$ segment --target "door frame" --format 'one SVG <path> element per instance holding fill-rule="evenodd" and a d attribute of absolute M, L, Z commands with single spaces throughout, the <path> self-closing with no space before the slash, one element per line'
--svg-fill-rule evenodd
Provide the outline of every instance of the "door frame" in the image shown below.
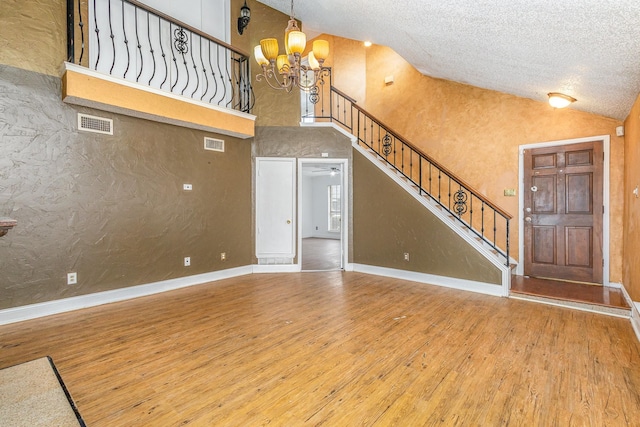
<path fill-rule="evenodd" d="M 568 145 L 601 140 L 603 144 L 604 159 L 603 172 L 603 200 L 604 210 L 602 226 L 603 228 L 603 241 L 602 254 L 604 263 L 603 268 L 603 275 L 602 282 L 603 286 L 609 286 L 610 259 L 610 151 L 610 135 L 598 135 L 598 136 L 534 143 L 519 146 L 519 158 L 518 181 L 519 190 L 518 205 L 519 218 L 518 223 L 519 250 L 518 255 L 518 264 L 516 270 L 516 274 L 520 275 L 524 274 L 524 176 L 524 150 L 547 147 Z"/>
<path fill-rule="evenodd" d="M 273 259 L 280 258 L 293 260 L 296 255 L 296 238 L 295 233 L 297 229 L 295 222 L 297 217 L 296 208 L 296 190 L 295 192 L 297 172 L 296 169 L 297 164 L 295 158 L 285 157 L 256 157 L 255 162 L 255 221 L 254 225 L 255 229 L 255 256 L 260 265 L 260 259 Z M 293 222 L 292 226 L 292 234 L 290 242 L 291 246 L 291 253 L 276 253 L 260 252 L 259 239 L 259 235 L 258 231 L 262 217 L 266 213 L 259 209 L 258 203 L 260 187 L 260 178 L 259 169 L 262 162 L 284 162 L 292 165 L 291 177 L 291 183 L 290 195 L 292 200 L 291 207 L 290 217 Z M 286 266 L 295 265 L 292 261 L 291 263 L 273 264 L 279 266 Z"/>
<path fill-rule="evenodd" d="M 341 166 L 341 213 L 342 217 L 340 234 L 342 259 L 341 260 L 342 270 L 347 270 L 348 262 L 348 252 L 349 244 L 348 240 L 349 232 L 349 208 L 350 192 L 348 184 L 349 182 L 349 161 L 345 158 L 298 158 L 298 165 L 297 216 L 297 262 L 298 270 L 301 271 L 302 267 L 302 225 L 303 205 L 302 200 L 303 182 L 302 171 L 304 163 L 313 164 L 336 164 Z"/>

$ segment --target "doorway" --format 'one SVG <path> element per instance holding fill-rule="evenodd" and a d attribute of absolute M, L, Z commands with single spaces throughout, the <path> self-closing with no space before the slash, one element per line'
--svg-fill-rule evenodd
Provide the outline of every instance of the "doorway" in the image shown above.
<path fill-rule="evenodd" d="M 609 212 L 608 208 L 609 180 L 609 136 L 595 137 L 528 145 L 520 147 L 520 206 L 521 218 L 519 226 L 520 234 L 518 275 L 608 285 L 609 257 Z"/>
<path fill-rule="evenodd" d="M 324 271 L 345 269 L 346 260 L 347 198 L 348 193 L 346 175 L 347 163 L 346 159 L 299 159 L 298 213 L 299 217 L 299 263 L 302 271 Z"/>

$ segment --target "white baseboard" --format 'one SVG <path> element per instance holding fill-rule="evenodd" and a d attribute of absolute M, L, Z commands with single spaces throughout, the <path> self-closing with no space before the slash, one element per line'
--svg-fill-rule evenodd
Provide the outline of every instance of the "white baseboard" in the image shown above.
<path fill-rule="evenodd" d="M 156 282 L 147 284 L 78 296 L 57 300 L 0 310 L 0 325 L 8 324 L 66 312 L 130 299 L 173 290 L 253 273 L 251 266 L 245 266 L 230 269 Z"/>
<path fill-rule="evenodd" d="M 630 319 L 632 327 L 635 333 L 638 340 L 640 341 L 640 302 L 634 302 L 628 293 L 626 289 L 623 284 L 615 283 L 610 283 L 610 286 L 617 285 L 621 290 L 627 302 L 631 307 L 631 315 Z"/>
<path fill-rule="evenodd" d="M 635 333 L 638 340 L 640 341 L 640 303 L 636 302 L 635 302 L 631 304 L 632 308 L 632 314 L 630 319 L 631 321 L 632 327 Z"/>
<path fill-rule="evenodd" d="M 287 273 L 300 272 L 302 267 L 298 264 L 253 264 L 252 267 L 252 273 Z"/>
<path fill-rule="evenodd" d="M 430 274 L 396 269 L 359 264 L 352 264 L 354 271 L 363 273 L 412 281 L 455 289 L 475 292 L 495 296 L 503 296 L 503 286 L 496 284 L 491 284 Z"/>

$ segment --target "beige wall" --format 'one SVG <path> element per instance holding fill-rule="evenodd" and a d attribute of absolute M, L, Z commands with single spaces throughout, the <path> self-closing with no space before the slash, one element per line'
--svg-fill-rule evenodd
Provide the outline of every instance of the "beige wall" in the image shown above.
<path fill-rule="evenodd" d="M 242 2 L 232 0 L 232 43 L 251 54 L 250 62 L 252 78 L 252 85 L 255 97 L 255 106 L 252 113 L 257 116 L 256 126 L 296 126 L 300 120 L 300 91 L 296 89 L 289 93 L 282 90 L 275 90 L 269 87 L 265 81 L 256 81 L 255 77 L 261 70 L 253 55 L 253 48 L 264 38 L 277 38 L 281 53 L 284 53 L 284 32 L 289 20 L 288 16 L 259 2 L 251 0 L 246 3 L 251 8 L 251 20 L 243 35 L 237 34 L 237 24 L 233 21 L 237 19 Z"/>
<path fill-rule="evenodd" d="M 504 197 L 504 189 L 518 189 L 518 150 L 520 145 L 600 135 L 611 135 L 611 183 L 609 204 L 611 218 L 610 281 L 622 283 L 622 238 L 624 139 L 615 136 L 615 127 L 621 125 L 620 121 L 571 109 L 554 110 L 546 103 L 422 75 L 391 49 L 375 45 L 369 48 L 361 47 L 366 53 L 366 98 L 360 105 L 455 173 L 512 215 L 511 252 L 516 259 L 519 240 L 517 224 L 519 220 L 518 197 Z M 395 84 L 386 86 L 383 79 L 390 74 L 394 76 Z M 337 52 L 343 42 L 336 37 L 333 43 Z M 336 78 L 335 85 L 349 94 L 348 90 L 342 89 L 343 81 Z M 344 42 L 349 50 L 353 48 L 350 40 Z"/>
<path fill-rule="evenodd" d="M 364 264 L 419 272 L 499 285 L 501 281 L 501 272 L 445 224 L 394 182 L 362 155 L 354 150 L 353 167 L 354 263 Z M 404 252 L 409 253 L 409 262 L 404 260 Z"/>
<path fill-rule="evenodd" d="M 66 0 L 1 0 L 0 5 L 0 57 L 0 63 L 45 74 L 59 76 L 62 64 L 66 58 Z"/>
<path fill-rule="evenodd" d="M 0 125 L 5 131 L 0 141 L 0 174 L 3 178 L 0 194 L 0 215 L 17 219 L 18 225 L 0 240 L 2 271 L 0 275 L 0 309 L 36 303 L 243 266 L 251 264 L 251 142 L 223 135 L 164 124 L 66 104 L 61 101 L 61 66 L 66 56 L 65 0 L 19 2 L 3 0 L 0 5 L 0 93 L 7 94 L 0 117 Z M 77 112 L 114 119 L 114 136 L 77 131 Z M 204 136 L 224 139 L 226 152 L 220 153 L 203 150 Z M 78 285 L 66 286 L 67 272 L 78 272 Z M 191 193 L 181 190 L 184 182 L 194 185 Z M 184 256 L 191 256 L 191 267 L 182 266 Z M 226 252 L 227 261 L 220 261 L 220 252 Z"/>
<path fill-rule="evenodd" d="M 329 56 L 323 65 L 332 68 L 332 84 L 340 90 L 344 92 L 354 99 L 360 104 L 364 104 L 366 93 L 366 51 L 363 46 L 362 42 L 354 40 L 337 37 L 330 35 L 322 34 L 307 43 L 307 50 L 305 56 L 312 47 L 313 40 L 319 39 L 326 40 L 329 44 Z"/>
<path fill-rule="evenodd" d="M 625 160 L 624 183 L 624 199 L 625 203 L 624 216 L 624 248 L 623 283 L 634 301 L 640 301 L 640 199 L 633 194 L 634 189 L 640 186 L 640 97 L 639 95 L 625 122 Z"/>

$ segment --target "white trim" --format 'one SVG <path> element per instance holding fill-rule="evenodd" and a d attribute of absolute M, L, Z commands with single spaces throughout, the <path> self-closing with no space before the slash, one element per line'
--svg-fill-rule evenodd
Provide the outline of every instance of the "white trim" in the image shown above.
<path fill-rule="evenodd" d="M 627 302 L 631 308 L 631 315 L 630 319 L 631 325 L 635 333 L 637 339 L 640 341 L 640 302 L 634 302 L 623 285 L 618 283 L 613 283 L 609 286 L 615 285 L 620 288 Z"/>
<path fill-rule="evenodd" d="M 348 239 L 349 233 L 349 202 L 350 198 L 349 177 L 349 160 L 345 158 L 298 158 L 298 195 L 297 193 L 298 202 L 297 206 L 298 210 L 298 237 L 297 242 L 299 250 L 298 251 L 297 263 L 300 271 L 302 270 L 302 235 L 303 195 L 302 197 L 303 187 L 303 182 L 302 171 L 304 163 L 318 163 L 337 164 L 341 166 L 341 177 L 342 193 L 341 197 L 342 211 L 342 219 L 340 236 L 342 253 L 341 268 L 344 269 L 348 262 L 348 251 L 349 243 Z"/>
<path fill-rule="evenodd" d="M 640 341 L 640 303 L 633 302 L 635 303 L 631 304 L 632 308 L 631 320 L 631 324 L 634 331 L 638 340 Z"/>
<path fill-rule="evenodd" d="M 106 304 L 146 296 L 159 293 L 244 275 L 253 273 L 250 265 L 235 268 L 173 279 L 107 291 L 73 297 L 0 310 L 0 325 L 18 322 L 66 312 Z"/>
<path fill-rule="evenodd" d="M 524 215 L 521 214 L 524 212 L 524 150 L 529 149 L 568 145 L 594 141 L 602 140 L 603 144 L 604 157 L 603 180 L 603 202 L 605 209 L 603 217 L 603 243 L 602 254 L 604 262 L 603 271 L 603 285 L 609 286 L 610 264 L 610 173 L 610 135 L 599 135 L 590 137 L 527 144 L 519 146 L 519 170 L 518 174 L 519 188 L 519 219 L 518 223 L 519 237 L 519 261 L 516 271 L 518 275 L 524 275 Z"/>
<path fill-rule="evenodd" d="M 253 264 L 252 267 L 252 273 L 291 273 L 300 272 L 300 268 L 298 264 Z"/>
<path fill-rule="evenodd" d="M 170 98 L 195 105 L 204 108 L 221 112 L 250 120 L 255 121 L 257 116 L 237 110 L 221 107 L 217 105 L 207 103 L 159 89 L 152 87 L 136 83 L 128 80 L 105 74 L 72 63 L 64 62 L 63 71 L 70 71 L 96 78 L 146 92 Z"/>
<path fill-rule="evenodd" d="M 351 140 L 352 144 L 357 143 L 357 137 L 347 131 L 338 125 L 333 122 L 301 122 L 298 124 L 302 127 L 329 127 L 334 129 L 345 136 Z"/>
<path fill-rule="evenodd" d="M 72 63 L 64 62 L 62 72 L 70 71 L 112 83 L 160 96 L 191 104 L 203 108 L 249 120 L 255 122 L 257 116 L 236 110 L 222 107 L 179 95 L 173 93 L 120 78 L 98 72 Z M 211 132 L 215 132 L 243 139 L 251 138 L 253 135 L 244 134 L 214 127 L 194 124 L 149 113 L 145 113 L 121 107 L 109 105 L 92 101 L 88 101 L 74 96 L 67 96 L 64 101 L 72 104 L 90 107 L 112 112 L 155 121 L 159 121 Z"/>
<path fill-rule="evenodd" d="M 409 194 L 426 208 L 459 236 L 463 239 L 496 267 L 501 271 L 501 285 L 495 285 L 496 287 L 501 286 L 501 291 L 500 296 L 507 297 L 509 294 L 511 274 L 511 268 L 503 263 L 493 252 L 476 239 L 474 235 L 449 218 L 446 211 L 438 208 L 429 202 L 427 198 L 420 196 L 412 187 L 389 168 L 385 167 L 381 162 L 372 161 L 372 164 L 376 166 L 405 190 Z M 363 148 L 355 142 L 351 146 L 367 158 L 371 160 L 371 155 Z"/>
<path fill-rule="evenodd" d="M 502 285 L 492 284 L 430 274 L 368 265 L 362 264 L 353 264 L 353 271 L 368 274 L 418 282 L 443 287 L 495 296 L 502 296 Z"/>
<path fill-rule="evenodd" d="M 255 255 L 257 259 L 266 258 L 288 258 L 292 260 L 296 257 L 296 236 L 297 224 L 295 223 L 297 219 L 296 204 L 297 170 L 296 172 L 297 163 L 295 157 L 255 157 L 255 195 L 254 199 L 255 207 Z M 264 239 L 261 235 L 260 231 L 261 221 L 270 222 L 265 219 L 265 210 L 260 202 L 262 193 L 262 189 L 267 187 L 263 183 L 261 165 L 275 162 L 291 165 L 291 188 L 286 190 L 290 192 L 291 202 L 291 210 L 287 216 L 287 221 L 294 222 L 291 226 L 292 230 L 290 244 L 290 252 L 284 253 L 267 252 L 262 249 Z M 271 189 L 264 193 L 270 195 L 274 194 Z M 272 214 L 271 211 L 266 213 Z M 267 265 L 267 263 L 259 265 Z"/>
<path fill-rule="evenodd" d="M 620 318 L 628 319 L 630 317 L 627 315 L 623 315 L 605 311 L 600 311 L 578 306 L 571 305 L 558 302 L 549 301 L 530 298 L 523 297 L 512 294 L 509 298 L 528 302 L 532 302 L 547 305 L 558 307 L 567 308 L 575 310 L 610 316 Z"/>

